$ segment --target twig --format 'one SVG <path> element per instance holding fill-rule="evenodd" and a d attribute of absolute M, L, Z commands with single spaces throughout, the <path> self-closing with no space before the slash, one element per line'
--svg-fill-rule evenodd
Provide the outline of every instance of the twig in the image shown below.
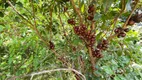
<path fill-rule="evenodd" d="M 83 74 L 76 70 L 71 68 L 60 68 L 58 69 L 46 70 L 38 72 L 34 72 L 34 73 L 20 76 L 15 76 L 10 79 L 17 78 L 21 78 L 31 76 L 30 80 L 32 80 L 35 75 L 39 75 L 43 74 L 48 73 L 59 71 L 72 71 L 79 75 L 82 75 L 80 76 L 84 79 L 82 80 L 86 80 L 86 78 Z"/>
<path fill-rule="evenodd" d="M 140 0 L 136 0 L 136 3 L 134 7 L 131 12 L 126 21 L 122 27 L 125 28 L 127 27 L 128 22 L 136 8 L 139 1 Z"/>
<path fill-rule="evenodd" d="M 19 16 L 21 17 L 31 25 L 34 26 L 33 24 L 22 15 L 20 14 L 12 4 L 10 1 L 7 1 L 8 3 Z"/>
<path fill-rule="evenodd" d="M 72 5 L 73 5 L 74 10 L 75 10 L 79 17 L 80 23 L 81 25 L 83 23 L 81 13 L 79 9 L 79 8 L 76 7 L 74 1 L 75 0 L 70 0 Z"/>
<path fill-rule="evenodd" d="M 131 12 L 126 21 L 122 27 L 123 28 L 127 27 L 127 24 L 133 13 L 136 8 L 137 4 L 138 4 L 139 0 L 137 0 L 137 1 L 134 7 Z M 109 41 L 118 35 L 119 34 L 113 34 L 115 35 L 111 35 L 106 39 Z"/>
<path fill-rule="evenodd" d="M 91 47 L 88 47 L 89 54 L 92 66 L 92 71 L 93 73 L 95 69 L 94 65 L 95 67 L 95 62 L 93 56 L 92 57 L 92 52 Z"/>
<path fill-rule="evenodd" d="M 113 21 L 112 25 L 111 25 L 113 29 L 112 30 L 111 34 L 110 34 L 111 36 L 113 32 L 115 27 L 113 26 L 115 26 L 118 19 L 122 14 L 124 12 L 125 8 L 125 0 L 121 0 L 122 4 L 122 8 L 120 12 L 117 16 Z"/>
<path fill-rule="evenodd" d="M 80 65 L 81 63 L 82 73 L 85 73 L 85 67 L 83 59 L 82 61 L 82 56 L 80 56 L 79 59 Z"/>

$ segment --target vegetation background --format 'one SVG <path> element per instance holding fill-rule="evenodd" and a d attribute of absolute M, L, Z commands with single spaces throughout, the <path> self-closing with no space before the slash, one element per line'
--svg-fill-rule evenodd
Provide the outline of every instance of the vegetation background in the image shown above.
<path fill-rule="evenodd" d="M 0 80 L 63 80 L 142 80 L 142 41 L 141 43 L 142 37 L 142 13 L 138 12 L 142 9 L 142 0 L 0 0 Z M 125 32 L 122 30 L 117 32 L 117 28 L 119 31 L 119 28 L 124 29 L 128 29 L 130 30 Z M 105 46 L 101 41 L 106 41 L 107 43 Z M 94 37 L 90 39 L 85 35 L 92 36 Z M 82 29 L 82 25 L 85 30 L 75 30 L 77 29 Z M 99 44 L 101 44 L 101 48 L 97 48 Z M 124 33 L 120 35 L 120 32 Z"/>

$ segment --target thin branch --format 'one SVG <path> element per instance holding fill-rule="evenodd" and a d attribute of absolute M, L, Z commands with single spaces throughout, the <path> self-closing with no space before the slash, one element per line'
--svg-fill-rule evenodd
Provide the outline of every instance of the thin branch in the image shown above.
<path fill-rule="evenodd" d="M 8 3 L 18 15 L 28 23 L 30 24 L 30 28 L 34 29 L 36 32 L 39 38 L 48 46 L 50 44 L 46 42 L 42 37 L 40 33 L 36 27 L 35 24 L 33 24 L 22 15 L 20 14 L 12 4 L 10 1 L 7 1 Z"/>
<path fill-rule="evenodd" d="M 136 8 L 137 4 L 138 4 L 139 0 L 137 0 L 135 5 L 131 12 L 126 21 L 122 27 L 123 28 L 127 27 L 128 22 Z M 110 35 L 107 40 L 109 41 L 118 35 L 119 34 L 113 34 L 115 35 Z"/>
<path fill-rule="evenodd" d="M 89 54 L 92 66 L 93 69 L 92 70 L 93 73 L 95 69 L 94 65 L 95 66 L 94 56 L 93 58 L 92 53 L 91 47 L 88 47 Z"/>
<path fill-rule="evenodd" d="M 31 0 L 31 3 L 33 11 L 32 16 L 33 14 L 34 23 L 34 27 L 36 27 L 36 23 L 35 16 L 35 12 L 34 8 L 33 1 Z"/>
<path fill-rule="evenodd" d="M 34 26 L 33 24 L 22 15 L 20 14 L 12 4 L 10 1 L 7 1 L 8 3 L 19 16 L 21 17 L 31 25 Z"/>
<path fill-rule="evenodd" d="M 121 16 L 125 9 L 126 5 L 124 4 L 126 4 L 125 0 L 121 0 L 122 4 L 122 8 L 120 12 L 117 16 L 113 21 L 113 24 L 111 25 L 113 29 L 112 30 L 111 34 L 110 34 L 111 36 L 115 28 L 116 23 L 119 17 Z"/>
<path fill-rule="evenodd" d="M 140 0 L 136 0 L 136 3 L 129 16 L 126 21 L 122 27 L 124 28 L 127 27 L 128 22 L 136 8 L 139 1 Z"/>
<path fill-rule="evenodd" d="M 74 1 L 75 0 L 70 0 L 72 5 L 73 5 L 74 10 L 75 10 L 79 17 L 80 23 L 81 25 L 83 23 L 81 13 L 79 9 L 79 8 L 76 7 Z"/>
<path fill-rule="evenodd" d="M 79 61 L 82 69 L 82 73 L 85 73 L 85 67 L 84 62 L 81 55 L 80 57 L 79 55 Z"/>
<path fill-rule="evenodd" d="M 31 76 L 30 80 L 32 80 L 35 75 L 39 75 L 43 74 L 48 73 L 59 71 L 72 71 L 79 75 L 82 75 L 80 76 L 84 79 L 82 80 L 86 80 L 86 78 L 83 74 L 76 70 L 71 68 L 60 68 L 58 69 L 46 70 L 38 72 L 35 72 L 31 74 L 23 75 L 19 76 L 15 76 L 11 78 L 11 79 L 15 78 L 14 79 L 18 78 L 22 78 Z"/>

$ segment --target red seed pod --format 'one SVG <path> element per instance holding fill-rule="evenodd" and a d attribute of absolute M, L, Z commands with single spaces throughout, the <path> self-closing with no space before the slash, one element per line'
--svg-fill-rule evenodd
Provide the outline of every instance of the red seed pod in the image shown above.
<path fill-rule="evenodd" d="M 90 41 L 89 39 L 89 43 L 92 45 L 94 45 L 95 41 L 95 39 L 91 39 Z"/>
<path fill-rule="evenodd" d="M 102 49 L 103 46 L 100 42 L 97 46 L 98 49 Z"/>
<path fill-rule="evenodd" d="M 91 36 L 87 33 L 85 37 L 87 41 L 89 40 L 89 36 Z"/>
<path fill-rule="evenodd" d="M 75 51 L 76 51 L 76 47 L 73 47 L 72 50 Z"/>
<path fill-rule="evenodd" d="M 91 13 L 92 11 L 88 9 L 88 13 Z"/>
<path fill-rule="evenodd" d="M 121 31 L 119 29 L 115 29 L 114 31 L 115 33 L 119 33 Z"/>
<path fill-rule="evenodd" d="M 91 30 L 88 30 L 87 33 L 90 37 L 91 34 Z"/>
<path fill-rule="evenodd" d="M 69 18 L 67 22 L 72 25 L 75 25 L 75 21 L 72 17 L 70 20 Z"/>
<path fill-rule="evenodd" d="M 90 15 L 86 18 L 91 21 L 92 21 L 94 17 Z"/>
<path fill-rule="evenodd" d="M 55 46 L 53 42 L 49 41 L 49 49 L 54 49 Z"/>
<path fill-rule="evenodd" d="M 104 39 L 102 42 L 104 44 L 108 44 L 108 41 Z"/>
<path fill-rule="evenodd" d="M 90 41 L 95 41 L 95 38 L 91 38 Z"/>
<path fill-rule="evenodd" d="M 84 24 L 79 25 L 82 27 L 85 27 L 86 29 L 86 25 Z"/>
<path fill-rule="evenodd" d="M 85 38 L 86 36 L 86 32 L 85 32 L 81 34 L 83 35 L 82 36 Z"/>
<path fill-rule="evenodd" d="M 96 52 L 94 51 L 92 51 L 92 56 L 95 57 L 96 57 Z"/>
<path fill-rule="evenodd" d="M 114 31 L 115 33 L 119 33 L 124 30 L 120 27 L 116 28 Z"/>
<path fill-rule="evenodd" d="M 101 50 L 99 49 L 95 49 L 95 52 L 99 54 L 100 52 L 101 54 Z"/>
<path fill-rule="evenodd" d="M 125 37 L 127 35 L 123 32 L 119 34 L 122 36 L 120 37 Z"/>
<path fill-rule="evenodd" d="M 101 53 L 96 56 L 98 58 L 102 58 L 103 56 Z"/>
<path fill-rule="evenodd" d="M 88 9 L 89 7 L 88 12 L 89 13 L 94 12 L 94 8 L 95 10 L 94 5 L 89 5 Z"/>
<path fill-rule="evenodd" d="M 81 26 L 81 30 L 85 31 L 87 29 L 85 25 L 83 26 Z"/>
<path fill-rule="evenodd" d="M 73 27 L 75 34 L 77 34 L 78 36 L 79 32 L 79 26 L 75 26 Z"/>
<path fill-rule="evenodd" d="M 131 20 L 129 20 L 128 24 L 126 24 L 131 26 L 135 24 L 135 21 Z"/>
<path fill-rule="evenodd" d="M 90 41 L 89 44 L 94 45 L 95 41 Z"/>
<path fill-rule="evenodd" d="M 107 45 L 103 45 L 102 50 L 105 50 L 109 47 Z"/>
<path fill-rule="evenodd" d="M 101 58 L 102 54 L 100 53 L 96 53 L 92 55 L 94 56 L 92 57 Z"/>

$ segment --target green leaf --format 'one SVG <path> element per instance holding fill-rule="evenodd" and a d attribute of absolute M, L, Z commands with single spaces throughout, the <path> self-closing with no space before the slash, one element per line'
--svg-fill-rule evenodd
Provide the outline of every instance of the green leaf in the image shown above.
<path fill-rule="evenodd" d="M 102 68 L 106 73 L 110 75 L 114 74 L 112 70 L 109 66 L 103 66 Z"/>
<path fill-rule="evenodd" d="M 18 6 L 23 7 L 23 4 L 20 2 L 16 3 Z"/>
<path fill-rule="evenodd" d="M 83 14 L 85 10 L 83 9 L 85 9 L 85 5 L 83 3 L 81 7 L 81 11 Z"/>
<path fill-rule="evenodd" d="M 5 3 L 5 8 L 9 7 L 9 4 L 7 3 Z"/>
<path fill-rule="evenodd" d="M 4 13 L 2 12 L 0 12 L 0 17 L 4 17 Z"/>
<path fill-rule="evenodd" d="M 0 32 L 3 31 L 4 28 L 1 24 L 0 27 Z"/>
<path fill-rule="evenodd" d="M 119 77 L 115 76 L 114 79 L 115 80 L 121 80 Z"/>
<path fill-rule="evenodd" d="M 111 6 L 114 1 L 115 0 L 103 0 L 103 4 L 104 12 L 107 12 Z"/>
<path fill-rule="evenodd" d="M 102 14 L 96 13 L 94 16 L 94 20 L 100 20 L 102 16 Z"/>

